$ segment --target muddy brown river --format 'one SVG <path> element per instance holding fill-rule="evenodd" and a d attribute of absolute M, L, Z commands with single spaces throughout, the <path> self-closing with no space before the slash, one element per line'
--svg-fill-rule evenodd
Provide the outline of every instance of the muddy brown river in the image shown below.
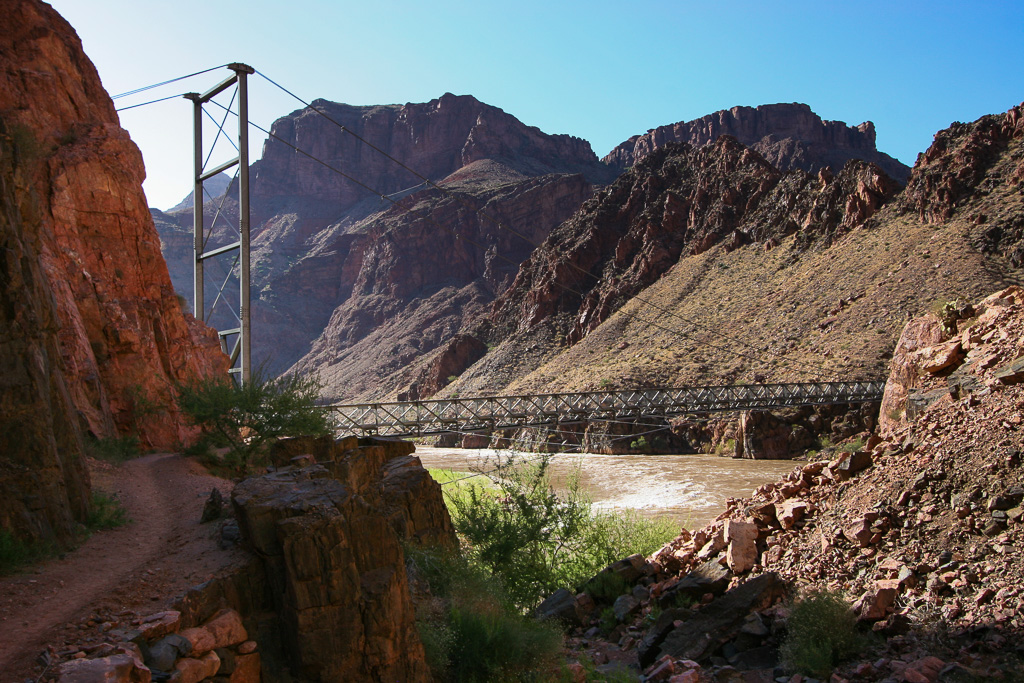
<path fill-rule="evenodd" d="M 599 509 L 630 509 L 648 517 L 669 517 L 690 530 L 699 529 L 723 512 L 727 498 L 747 497 L 761 484 L 777 480 L 798 464 L 790 461 L 747 460 L 700 454 L 674 455 L 602 455 L 573 453 L 551 455 L 550 468 L 556 487 L 578 468 L 581 485 Z M 417 445 L 416 453 L 427 468 L 443 468 L 468 472 L 493 470 L 499 451 L 488 449 L 435 448 Z M 519 453 L 516 457 L 534 458 L 538 455 Z M 508 456 L 508 451 L 501 451 L 503 458 Z"/>

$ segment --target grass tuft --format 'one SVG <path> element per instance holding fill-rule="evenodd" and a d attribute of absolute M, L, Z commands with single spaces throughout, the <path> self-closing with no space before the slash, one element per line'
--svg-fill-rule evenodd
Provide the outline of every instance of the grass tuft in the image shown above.
<path fill-rule="evenodd" d="M 867 645 L 866 639 L 858 630 L 855 616 L 841 596 L 826 590 L 807 594 L 793 604 L 788 622 L 788 635 L 781 648 L 783 662 L 790 668 L 798 672 L 818 677 L 827 677 L 837 664 L 861 652 Z"/>

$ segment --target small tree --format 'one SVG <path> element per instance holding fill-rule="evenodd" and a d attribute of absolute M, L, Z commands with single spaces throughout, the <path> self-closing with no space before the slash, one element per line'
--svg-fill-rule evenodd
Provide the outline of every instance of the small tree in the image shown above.
<path fill-rule="evenodd" d="M 205 442 L 219 441 L 229 446 L 228 464 L 239 474 L 260 463 L 270 443 L 283 436 L 323 436 L 332 433 L 334 425 L 327 410 L 317 405 L 323 385 L 317 376 L 291 375 L 269 380 L 259 371 L 241 387 L 228 377 L 207 378 L 179 388 L 178 405 L 194 424 L 202 428 Z"/>

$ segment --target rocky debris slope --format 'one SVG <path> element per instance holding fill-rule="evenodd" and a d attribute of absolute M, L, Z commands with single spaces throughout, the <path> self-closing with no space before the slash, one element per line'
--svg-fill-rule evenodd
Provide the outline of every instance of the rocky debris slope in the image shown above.
<path fill-rule="evenodd" d="M 805 104 L 796 103 L 786 104 L 781 103 L 752 107 L 738 106 L 686 122 L 680 122 L 652 129 L 645 134 L 632 137 L 612 150 L 603 160 L 617 169 L 627 169 L 655 150 L 674 142 L 682 142 L 700 146 L 714 143 L 721 135 L 730 135 L 759 153 L 778 169 L 785 171 L 799 169 L 814 173 L 825 167 L 837 171 L 853 158 L 876 164 L 900 183 L 906 183 L 911 168 L 876 149 L 874 125 L 869 121 L 852 128 L 841 121 L 824 121 Z"/>
<path fill-rule="evenodd" d="M 44 653 L 39 680 L 82 681 L 216 680 L 240 683 L 303 680 L 431 680 L 415 625 L 415 610 L 405 566 L 403 543 L 453 548 L 458 542 L 438 485 L 412 454 L 415 447 L 408 442 L 349 438 L 290 438 L 275 444 L 269 473 L 239 482 L 231 494 L 232 517 L 220 524 L 220 543 L 240 543 L 252 555 L 248 563 L 186 592 L 170 611 L 136 617 L 129 612 L 96 614 L 80 628 L 97 627 L 88 640 L 68 641 Z"/>
<path fill-rule="evenodd" d="M 0 74 L 0 113 L 13 140 L 25 180 L 23 206 L 32 210 L 21 218 L 40 225 L 42 267 L 54 293 L 60 327 L 58 334 L 68 388 L 81 427 L 99 438 L 135 431 L 145 445 L 166 447 L 181 441 L 189 432 L 174 404 L 174 383 L 224 369 L 215 338 L 183 313 L 172 287 L 141 186 L 144 171 L 140 154 L 118 122 L 114 107 L 72 28 L 57 13 L 40 1 L 18 2 L 5 16 L 0 43 L 9 67 Z"/>
<path fill-rule="evenodd" d="M 687 673 L 685 680 L 732 680 L 737 671 L 759 671 L 764 681 L 778 675 L 778 645 L 785 630 L 787 607 L 772 603 L 777 594 L 747 588 L 765 600 L 740 600 L 741 591 L 756 582 L 784 580 L 794 592 L 827 589 L 846 596 L 863 629 L 878 634 L 874 647 L 860 660 L 841 665 L 831 680 L 870 681 L 936 681 L 940 675 L 986 677 L 1014 671 L 1020 660 L 1021 600 L 1024 482 L 1021 468 L 1024 367 L 1024 292 L 1012 286 L 973 306 L 928 344 L 911 345 L 910 338 L 921 339 L 920 328 L 942 328 L 944 322 L 933 316 L 910 323 L 894 362 L 887 438 L 870 434 L 862 449 L 840 454 L 833 460 L 802 464 L 783 480 L 760 487 L 750 499 L 732 500 L 717 521 L 691 534 L 687 531 L 646 560 L 636 560 L 633 614 L 642 615 L 658 604 L 661 615 L 636 624 L 633 617 L 618 618 L 620 650 L 636 649 L 651 681 Z M 721 632 L 714 629 L 728 596 L 740 606 L 727 612 L 731 624 Z M 917 374 L 921 382 L 905 392 L 906 376 Z"/>

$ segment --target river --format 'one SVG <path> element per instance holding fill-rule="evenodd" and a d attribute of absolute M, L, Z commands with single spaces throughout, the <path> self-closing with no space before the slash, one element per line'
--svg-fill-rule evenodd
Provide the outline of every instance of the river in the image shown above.
<path fill-rule="evenodd" d="M 561 453 L 551 455 L 549 467 L 556 487 L 578 468 L 581 485 L 599 509 L 630 509 L 648 517 L 668 517 L 690 530 L 699 529 L 724 511 L 726 499 L 749 496 L 760 484 L 777 480 L 799 464 L 789 461 L 733 459 L 703 454 L 671 455 L 610 455 Z M 436 448 L 417 445 L 416 452 L 426 468 L 443 468 L 468 472 L 493 470 L 499 452 L 491 449 Z M 540 457 L 535 454 L 517 454 L 517 457 Z M 500 451 L 507 458 L 508 451 Z"/>

